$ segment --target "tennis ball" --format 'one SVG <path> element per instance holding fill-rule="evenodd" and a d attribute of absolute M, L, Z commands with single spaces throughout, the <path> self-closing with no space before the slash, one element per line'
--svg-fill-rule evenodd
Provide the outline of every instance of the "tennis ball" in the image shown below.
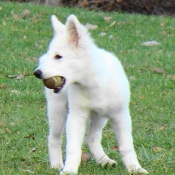
<path fill-rule="evenodd" d="M 46 87 L 50 89 L 54 89 L 62 85 L 62 77 L 58 76 L 56 76 L 46 79 L 44 79 L 43 82 Z"/>

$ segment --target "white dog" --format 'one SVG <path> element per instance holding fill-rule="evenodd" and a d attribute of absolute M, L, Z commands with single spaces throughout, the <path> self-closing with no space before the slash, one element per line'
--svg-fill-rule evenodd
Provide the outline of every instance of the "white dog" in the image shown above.
<path fill-rule="evenodd" d="M 61 76 L 64 80 L 61 85 L 53 89 L 45 88 L 47 101 L 48 117 L 50 130 L 48 140 L 50 163 L 52 168 L 57 168 L 61 170 L 60 174 L 78 173 L 78 168 L 81 161 L 81 148 L 84 138 L 87 120 L 91 121 L 90 122 L 87 134 L 87 144 L 97 163 L 103 166 L 112 166 L 116 165 L 116 162 L 108 157 L 105 153 L 101 145 L 102 129 L 110 118 L 117 139 L 122 160 L 125 166 L 129 172 L 137 172 L 147 174 L 148 172 L 142 168 L 138 161 L 135 151 L 134 152 L 133 140 L 131 132 L 131 119 L 129 109 L 130 93 L 129 84 L 127 78 L 120 62 L 113 54 L 96 46 L 85 28 L 73 14 L 69 16 L 65 25 L 58 21 L 54 14 L 51 18 L 52 24 L 54 31 L 54 36 L 51 42 L 48 50 L 40 59 L 39 64 L 34 73 L 36 77 L 44 80 L 54 76 Z M 62 160 L 61 139 L 65 125 L 66 127 L 67 144 L 66 151 L 66 160 L 64 165 Z"/>

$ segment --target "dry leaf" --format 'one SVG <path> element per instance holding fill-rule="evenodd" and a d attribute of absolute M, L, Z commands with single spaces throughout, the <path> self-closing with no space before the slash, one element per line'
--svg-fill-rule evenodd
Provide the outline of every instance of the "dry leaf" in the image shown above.
<path fill-rule="evenodd" d="M 23 74 L 18 75 L 16 78 L 20 80 L 24 78 L 25 77 L 25 73 L 21 73 Z"/>
<path fill-rule="evenodd" d="M 32 133 L 28 135 L 23 138 L 28 138 L 26 139 L 30 138 L 28 139 L 32 138 L 30 139 L 35 140 L 35 135 Z"/>
<path fill-rule="evenodd" d="M 139 96 L 139 99 L 145 99 L 145 96 Z"/>
<path fill-rule="evenodd" d="M 5 27 L 7 24 L 4 20 L 2 23 Z"/>
<path fill-rule="evenodd" d="M 154 146 L 153 149 L 154 152 L 158 152 L 162 151 L 162 148 L 157 146 Z"/>
<path fill-rule="evenodd" d="M 104 19 L 107 23 L 108 22 L 114 17 L 104 17 Z"/>
<path fill-rule="evenodd" d="M 109 35 L 108 38 L 111 39 L 113 38 L 113 35 Z"/>
<path fill-rule="evenodd" d="M 26 18 L 30 16 L 31 12 L 29 10 L 25 9 L 22 14 L 23 18 Z"/>
<path fill-rule="evenodd" d="M 5 89 L 6 87 L 6 85 L 4 84 L 0 84 L 0 89 Z"/>
<path fill-rule="evenodd" d="M 142 45 L 145 46 L 153 46 L 162 45 L 156 41 L 145 41 L 147 42 L 143 42 Z"/>
<path fill-rule="evenodd" d="M 162 126 L 157 130 L 160 131 L 167 129 L 166 128 L 166 126 Z"/>
<path fill-rule="evenodd" d="M 11 90 L 12 93 L 16 94 L 20 94 L 20 91 L 16 90 Z"/>
<path fill-rule="evenodd" d="M 34 172 L 28 169 L 21 169 L 22 171 L 32 174 L 34 174 Z"/>
<path fill-rule="evenodd" d="M 0 10 L 2 10 L 3 9 L 0 5 Z"/>
<path fill-rule="evenodd" d="M 81 160 L 82 163 L 86 163 L 90 160 L 91 156 L 91 154 L 86 153 L 82 153 Z"/>
<path fill-rule="evenodd" d="M 151 69 L 154 70 L 152 71 L 158 74 L 164 74 L 165 72 L 165 71 L 159 68 L 155 68 Z"/>
<path fill-rule="evenodd" d="M 19 15 L 15 14 L 13 14 L 13 18 L 16 19 L 20 19 Z"/>
<path fill-rule="evenodd" d="M 136 80 L 135 76 L 131 76 L 130 75 L 129 80 Z"/>
<path fill-rule="evenodd" d="M 98 35 L 101 36 L 106 36 L 106 33 L 102 32 Z"/>
<path fill-rule="evenodd" d="M 37 148 L 34 148 L 29 151 L 31 153 L 36 152 Z"/>
<path fill-rule="evenodd" d="M 5 128 L 5 132 L 8 133 L 10 133 L 10 130 L 7 128 Z"/>
<path fill-rule="evenodd" d="M 167 78 L 174 80 L 175 80 L 175 75 L 167 75 Z"/>
<path fill-rule="evenodd" d="M 18 76 L 16 75 L 11 74 L 7 76 L 9 77 L 7 78 L 16 78 Z"/>
<path fill-rule="evenodd" d="M 115 147 L 111 147 L 111 150 L 115 151 L 119 151 L 119 147 L 117 146 L 113 146 Z"/>
<path fill-rule="evenodd" d="M 1 122 L 0 120 L 0 126 L 4 126 L 4 122 Z"/>
<path fill-rule="evenodd" d="M 162 21 L 160 24 L 161 27 L 164 27 L 165 25 Z"/>
<path fill-rule="evenodd" d="M 88 23 L 85 24 L 86 29 L 90 30 L 94 30 L 98 28 L 98 26 L 97 25 L 93 25 Z"/>
<path fill-rule="evenodd" d="M 11 12 L 13 19 L 17 19 L 15 20 L 20 19 L 20 16 L 19 15 L 14 13 L 14 11 L 11 11 Z"/>
<path fill-rule="evenodd" d="M 116 21 L 112 22 L 109 26 L 110 27 L 114 26 L 116 23 Z"/>

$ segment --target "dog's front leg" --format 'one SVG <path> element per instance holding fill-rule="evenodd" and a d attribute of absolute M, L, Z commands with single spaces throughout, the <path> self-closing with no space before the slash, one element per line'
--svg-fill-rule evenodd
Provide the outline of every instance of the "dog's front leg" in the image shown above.
<path fill-rule="evenodd" d="M 63 169 L 64 165 L 63 164 L 62 155 L 61 144 L 62 140 L 61 139 L 63 131 L 64 130 L 67 116 L 67 98 L 65 93 L 55 94 L 54 95 L 53 91 L 47 89 L 46 91 L 47 105 L 47 109 L 49 125 L 49 129 L 48 144 L 49 152 L 50 164 L 51 168 L 58 168 L 59 170 Z"/>
<path fill-rule="evenodd" d="M 61 174 L 77 174 L 79 165 L 81 161 L 81 148 L 83 141 L 85 133 L 87 116 L 88 116 L 85 110 L 78 110 L 75 112 L 74 112 L 70 110 L 69 113 L 66 126 L 67 145 L 66 150 L 66 159 L 64 168 Z"/>

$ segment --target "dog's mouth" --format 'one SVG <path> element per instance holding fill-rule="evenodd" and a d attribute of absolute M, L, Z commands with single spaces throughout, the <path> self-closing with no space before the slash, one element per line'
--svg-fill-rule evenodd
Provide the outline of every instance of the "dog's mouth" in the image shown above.
<path fill-rule="evenodd" d="M 47 88 L 52 89 L 53 89 L 54 93 L 56 93 L 60 92 L 61 88 L 62 89 L 66 82 L 66 79 L 64 77 L 60 76 L 53 76 L 55 77 L 51 77 L 47 79 L 43 79 L 43 83 Z"/>

